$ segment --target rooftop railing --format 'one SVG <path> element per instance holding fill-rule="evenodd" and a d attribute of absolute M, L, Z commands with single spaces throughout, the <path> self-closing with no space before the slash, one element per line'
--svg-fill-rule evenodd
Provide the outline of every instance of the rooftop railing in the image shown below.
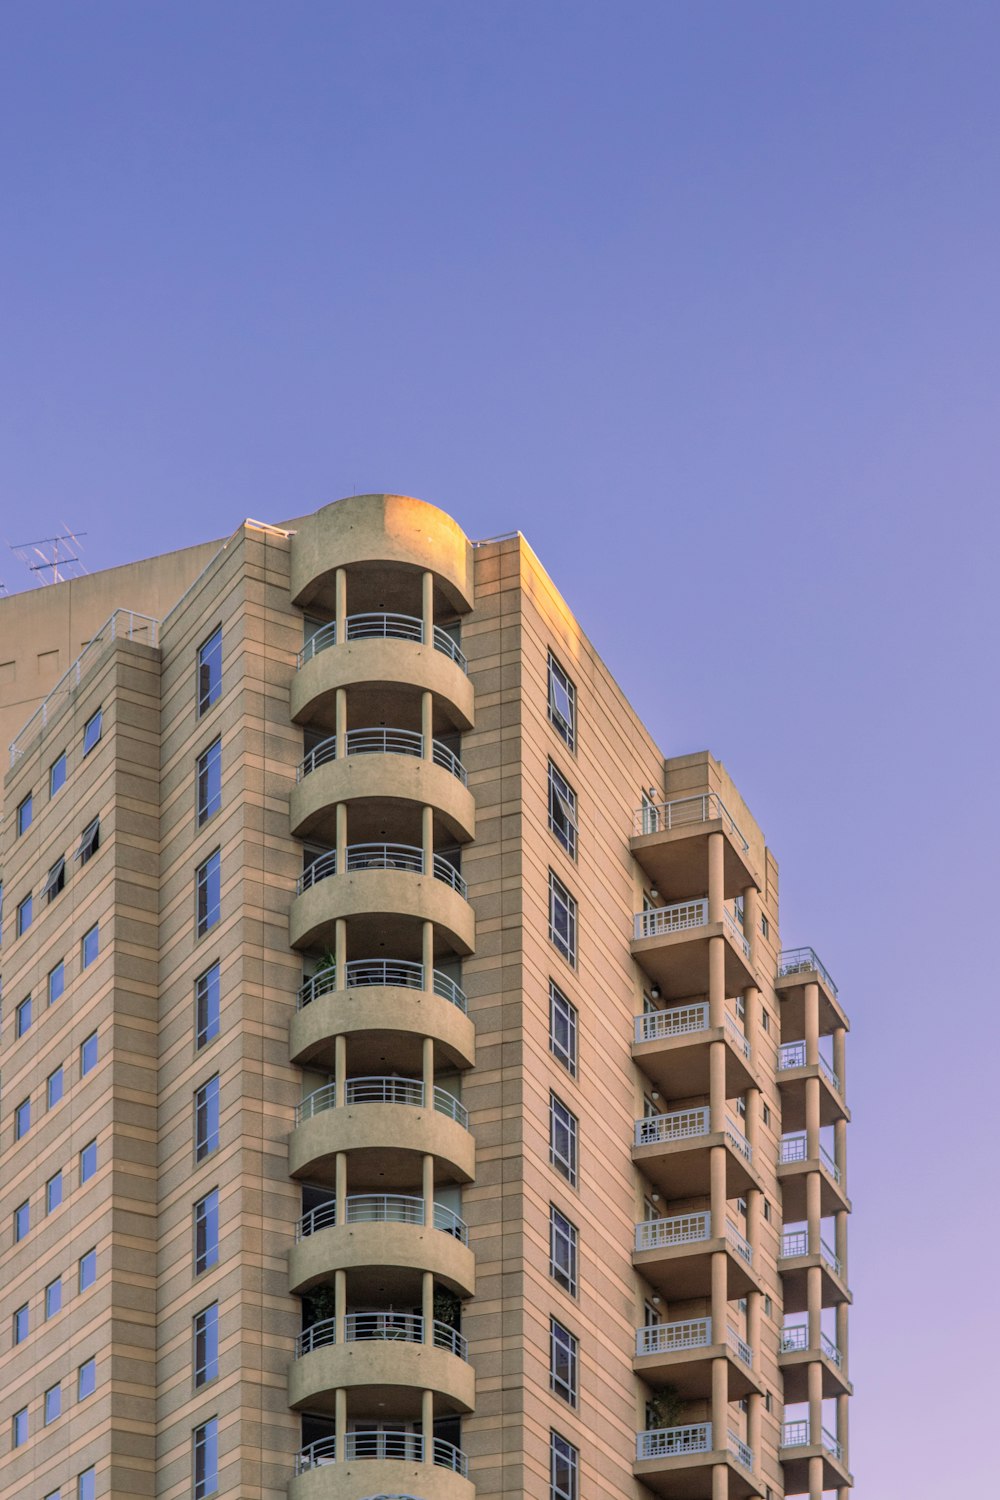
<path fill-rule="evenodd" d="M 683 1214 L 643 1221 L 636 1225 L 635 1250 L 640 1252 L 700 1242 L 710 1239 L 710 1214 L 702 1213 Z"/>
<path fill-rule="evenodd" d="M 636 1331 L 636 1357 L 707 1347 L 712 1344 L 711 1318 L 699 1318 L 644 1326 Z"/>
<path fill-rule="evenodd" d="M 634 1141 L 636 1146 L 666 1143 L 678 1140 L 706 1135 L 709 1131 L 709 1108 L 697 1108 L 646 1117 L 636 1121 Z"/>
<path fill-rule="evenodd" d="M 388 870 L 424 874 L 424 852 L 420 847 L 393 843 L 367 843 L 347 846 L 345 864 L 348 874 L 371 870 Z M 330 850 L 314 859 L 297 880 L 295 894 L 300 895 L 322 880 L 337 874 L 337 850 Z M 432 861 L 434 877 L 450 885 L 462 898 L 467 898 L 467 886 L 459 871 L 442 855 L 435 853 Z"/>
<path fill-rule="evenodd" d="M 637 1435 L 637 1460 L 644 1461 L 710 1452 L 712 1448 L 712 1423 L 699 1423 L 649 1430 Z"/>
<path fill-rule="evenodd" d="M 819 974 L 832 995 L 836 997 L 838 993 L 837 987 L 827 970 L 811 947 L 801 947 L 801 948 L 782 950 L 779 956 L 776 978 L 780 979 L 788 975 L 815 972 Z"/>
<path fill-rule="evenodd" d="M 345 966 L 346 988 L 387 987 L 423 990 L 425 986 L 425 972 L 422 963 L 406 960 L 363 959 L 349 961 Z M 332 965 L 321 970 L 305 981 L 298 991 L 297 1005 L 300 1010 L 324 995 L 336 991 L 336 968 Z M 435 969 L 432 973 L 432 988 L 434 993 L 447 1000 L 463 1012 L 467 1012 L 467 999 L 463 990 L 449 975 Z"/>
<path fill-rule="evenodd" d="M 367 1103 L 398 1104 L 422 1108 L 425 1103 L 425 1090 L 423 1081 L 395 1076 L 371 1076 L 347 1080 L 345 1087 L 345 1106 Z M 295 1125 L 300 1125 L 317 1114 L 336 1107 L 336 1083 L 328 1083 L 315 1090 L 296 1106 Z M 436 1111 L 446 1115 L 468 1129 L 468 1113 L 462 1103 L 446 1090 L 435 1084 L 433 1091 L 433 1106 Z"/>
<path fill-rule="evenodd" d="M 362 1194 L 348 1196 L 344 1223 L 394 1223 L 421 1226 L 425 1225 L 425 1204 L 423 1198 L 397 1194 Z M 335 1226 L 338 1221 L 336 1200 L 331 1200 L 311 1210 L 300 1218 L 295 1227 L 295 1237 L 297 1242 L 327 1227 Z M 433 1208 L 433 1223 L 435 1228 L 458 1239 L 464 1244 L 468 1244 L 468 1227 L 461 1218 L 443 1204 L 434 1203 Z"/>
<path fill-rule="evenodd" d="M 353 641 L 372 639 L 392 639 L 424 643 L 424 629 L 422 620 L 418 617 L 388 612 L 371 612 L 348 616 L 346 622 L 346 640 Z M 332 622 L 316 630 L 297 655 L 297 668 L 301 668 L 316 655 L 336 644 L 336 623 Z M 456 642 L 443 627 L 433 626 L 433 644 L 435 649 L 450 657 L 466 673 L 467 661 Z"/>
<path fill-rule="evenodd" d="M 378 727 L 349 730 L 344 737 L 345 745 L 344 753 L 348 756 L 371 754 L 391 754 L 422 758 L 424 751 L 424 736 L 416 731 Z M 337 736 L 330 736 L 322 741 L 309 752 L 298 766 L 296 776 L 300 782 L 318 767 L 337 758 Z M 467 774 L 461 761 L 449 747 L 435 738 L 432 742 L 432 756 L 434 763 L 451 772 L 463 785 L 467 785 Z"/>
<path fill-rule="evenodd" d="M 744 854 L 749 852 L 749 844 L 720 798 L 714 792 L 697 796 L 657 803 L 648 803 L 634 812 L 634 834 L 641 835 L 675 829 L 721 819 L 724 827 Z"/>

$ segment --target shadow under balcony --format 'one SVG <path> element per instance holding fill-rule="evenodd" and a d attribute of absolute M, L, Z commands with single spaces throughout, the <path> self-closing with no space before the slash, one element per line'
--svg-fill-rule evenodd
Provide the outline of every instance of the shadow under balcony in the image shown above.
<path fill-rule="evenodd" d="M 807 1324 L 784 1327 L 779 1334 L 779 1366 L 783 1375 L 783 1398 L 786 1405 L 806 1402 L 808 1398 L 808 1366 L 813 1363 L 819 1363 L 822 1374 L 822 1395 L 824 1399 L 844 1394 L 851 1395 L 853 1389 L 844 1371 L 841 1352 L 837 1346 L 825 1333 L 821 1333 L 819 1347 L 810 1349 Z"/>
<path fill-rule="evenodd" d="M 736 1401 L 751 1393 L 762 1393 L 763 1387 L 753 1367 L 753 1352 L 733 1327 L 726 1326 L 724 1340 L 715 1341 L 712 1318 L 703 1317 L 655 1324 L 637 1330 L 635 1356 L 633 1366 L 635 1373 L 652 1385 L 670 1385 L 685 1400 L 711 1398 L 713 1360 L 726 1359 L 728 1371 L 728 1400 Z"/>
<path fill-rule="evenodd" d="M 723 1027 L 710 1027 L 708 1002 L 696 1002 L 636 1016 L 632 1056 L 634 1061 L 668 1098 L 707 1094 L 709 1090 L 711 1043 L 722 1040 L 726 1045 L 726 1091 L 733 1098 L 758 1085 L 751 1067 L 751 1044 L 731 1012 L 725 1011 Z"/>
<path fill-rule="evenodd" d="M 656 888 L 669 896 L 707 888 L 709 838 L 714 833 L 722 833 L 724 840 L 724 897 L 731 900 L 750 886 L 761 887 L 762 881 L 753 864 L 749 843 L 718 796 L 712 792 L 656 804 L 648 803 L 635 811 L 631 851 Z"/>
<path fill-rule="evenodd" d="M 428 866 L 423 850 L 413 845 L 388 843 L 365 843 L 346 846 L 343 871 L 339 871 L 336 850 L 320 855 L 299 878 L 289 917 L 289 945 L 298 949 L 334 948 L 336 920 L 376 919 L 388 943 L 397 931 L 402 941 L 413 922 L 430 921 L 455 952 L 467 956 L 475 946 L 475 917 L 462 876 L 444 856 L 434 853 Z"/>
<path fill-rule="evenodd" d="M 711 1215 L 707 1212 L 693 1212 L 647 1220 L 636 1225 L 633 1258 L 634 1269 L 671 1302 L 710 1296 L 712 1289 L 712 1258 L 717 1252 L 726 1254 L 727 1276 L 727 1298 L 732 1301 L 762 1287 L 754 1264 L 753 1249 L 731 1220 L 727 1219 L 724 1236 L 714 1237 L 711 1233 Z"/>
<path fill-rule="evenodd" d="M 851 1302 L 852 1298 L 843 1276 L 843 1267 L 833 1248 L 821 1237 L 817 1253 L 809 1253 L 808 1231 L 804 1230 L 785 1231 L 782 1235 L 778 1267 L 782 1280 L 784 1312 L 789 1313 L 806 1312 L 808 1305 L 808 1273 L 811 1268 L 819 1267 L 821 1274 L 821 1306 L 828 1307 Z"/>
<path fill-rule="evenodd" d="M 709 1195 L 711 1187 L 711 1153 L 714 1148 L 723 1147 L 725 1151 L 727 1197 L 741 1196 L 749 1189 L 762 1187 L 752 1163 L 752 1148 L 737 1124 L 727 1115 L 723 1130 L 710 1130 L 710 1109 L 705 1106 L 645 1117 L 636 1121 L 632 1154 L 633 1162 L 667 1199 L 695 1198 Z"/>
<path fill-rule="evenodd" d="M 824 1217 L 841 1210 L 850 1212 L 851 1204 L 844 1190 L 840 1168 L 821 1144 L 817 1157 L 809 1157 L 806 1131 L 783 1135 L 779 1143 L 778 1178 L 782 1188 L 783 1215 L 786 1221 L 793 1222 L 806 1219 L 807 1176 L 814 1171 L 819 1175 L 821 1212 Z"/>
<path fill-rule="evenodd" d="M 845 1102 L 840 1078 L 821 1054 L 818 1063 L 810 1064 L 806 1062 L 806 1044 L 804 1039 L 781 1044 L 778 1049 L 777 1080 L 781 1090 L 783 1129 L 793 1132 L 804 1130 L 806 1125 L 806 1102 L 807 1080 L 816 1076 L 820 1082 L 820 1126 L 829 1126 L 841 1119 L 850 1121 L 850 1113 Z"/>
<path fill-rule="evenodd" d="M 779 1457 L 783 1468 L 786 1494 L 809 1493 L 809 1460 L 815 1456 L 823 1460 L 823 1490 L 831 1490 L 852 1487 L 853 1480 L 846 1466 L 841 1445 L 836 1437 L 824 1428 L 817 1442 L 811 1441 L 808 1421 L 792 1421 L 783 1424 Z"/>
<path fill-rule="evenodd" d="M 306 1177 L 315 1182 L 333 1182 L 336 1154 L 352 1152 L 352 1174 L 390 1190 L 405 1190 L 421 1183 L 422 1156 L 434 1156 L 436 1175 L 448 1181 L 470 1182 L 475 1170 L 475 1141 L 469 1129 L 467 1110 L 455 1096 L 436 1084 L 429 1092 L 421 1080 L 392 1076 L 348 1079 L 343 1101 L 338 1107 L 336 1084 L 327 1084 L 314 1091 L 296 1109 L 295 1125 L 289 1140 L 289 1172 L 294 1177 Z"/>
<path fill-rule="evenodd" d="M 635 915 L 631 952 L 648 976 L 657 983 L 666 999 L 678 999 L 707 994 L 709 986 L 709 941 L 714 937 L 724 937 L 726 994 L 734 994 L 755 983 L 750 945 L 729 909 L 724 909 L 721 921 L 709 922 L 707 899 L 697 899 L 646 910 Z"/>
<path fill-rule="evenodd" d="M 442 1203 L 431 1204 L 428 1216 L 421 1196 L 396 1194 L 350 1194 L 341 1208 L 333 1199 L 305 1213 L 296 1225 L 295 1242 L 289 1253 L 289 1290 L 299 1296 L 321 1282 L 330 1282 L 336 1270 L 345 1270 L 352 1278 L 352 1289 L 360 1301 L 366 1290 L 400 1306 L 411 1293 L 414 1273 L 433 1272 L 434 1278 L 464 1299 L 475 1293 L 475 1260 L 464 1221 Z M 360 1286 L 359 1279 L 371 1281 L 371 1289 Z"/>
<path fill-rule="evenodd" d="M 792 1037 L 805 1035 L 805 989 L 808 984 L 817 984 L 819 997 L 819 1029 L 821 1034 L 828 1034 L 839 1027 L 849 1030 L 849 1022 L 839 1000 L 837 987 L 829 973 L 811 947 L 781 950 L 778 961 L 774 988 L 781 1006 L 782 1035 Z"/>
<path fill-rule="evenodd" d="M 314 1324 L 297 1337 L 294 1358 L 288 1372 L 288 1401 L 293 1408 L 333 1413 L 335 1392 L 340 1389 L 353 1390 L 364 1387 L 367 1400 L 377 1388 L 379 1410 L 388 1420 L 411 1413 L 414 1391 L 431 1390 L 435 1395 L 435 1412 L 471 1412 L 475 1399 L 475 1378 L 464 1337 L 449 1325 L 434 1320 L 425 1339 L 425 1321 L 419 1314 L 380 1312 L 347 1314 L 339 1331 L 335 1317 Z"/>

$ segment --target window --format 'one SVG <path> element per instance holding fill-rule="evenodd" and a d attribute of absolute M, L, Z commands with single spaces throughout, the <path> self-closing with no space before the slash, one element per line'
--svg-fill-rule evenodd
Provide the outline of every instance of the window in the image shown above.
<path fill-rule="evenodd" d="M 218 1426 L 217 1419 L 213 1418 L 193 1430 L 194 1500 L 202 1500 L 218 1491 Z"/>
<path fill-rule="evenodd" d="M 643 789 L 641 795 L 641 834 L 647 834 L 659 831 L 660 814 L 654 787 L 647 790 Z"/>
<path fill-rule="evenodd" d="M 550 1319 L 550 1384 L 552 1391 L 573 1406 L 577 1405 L 578 1357 L 578 1340 L 555 1319 Z"/>
<path fill-rule="evenodd" d="M 61 1277 L 57 1277 L 45 1287 L 44 1300 L 44 1313 L 46 1321 L 61 1310 Z"/>
<path fill-rule="evenodd" d="M 219 1205 L 218 1190 L 214 1189 L 194 1205 L 194 1263 L 195 1274 L 199 1274 L 217 1263 L 219 1256 Z"/>
<path fill-rule="evenodd" d="M 14 1242 L 18 1242 L 26 1236 L 30 1228 L 30 1211 L 29 1202 L 25 1201 L 15 1209 L 13 1218 L 14 1228 Z"/>
<path fill-rule="evenodd" d="M 63 1202 L 63 1177 L 61 1168 L 46 1181 L 46 1214 L 53 1212 Z"/>
<path fill-rule="evenodd" d="M 15 1111 L 15 1141 L 22 1138 L 30 1131 L 31 1119 L 30 1099 L 26 1099 L 19 1104 Z"/>
<path fill-rule="evenodd" d="M 52 903 L 65 887 L 65 858 L 61 855 L 49 870 L 42 893 L 48 905 Z"/>
<path fill-rule="evenodd" d="M 198 649 L 197 697 L 198 715 L 203 715 L 219 698 L 221 690 L 222 648 L 222 633 L 220 625 Z"/>
<path fill-rule="evenodd" d="M 78 1290 L 82 1292 L 89 1288 L 96 1281 L 97 1253 L 95 1247 L 82 1254 L 78 1262 Z"/>
<path fill-rule="evenodd" d="M 13 1316 L 13 1341 L 15 1345 L 24 1341 L 29 1333 L 29 1307 L 27 1303 L 16 1310 Z"/>
<path fill-rule="evenodd" d="M 769 920 L 768 920 L 767 916 L 762 914 L 760 919 L 761 933 L 765 938 L 769 938 L 770 932 Z"/>
<path fill-rule="evenodd" d="M 28 1437 L 28 1410 L 26 1406 L 14 1414 L 12 1425 L 12 1446 L 16 1448 L 25 1443 Z"/>
<path fill-rule="evenodd" d="M 62 996 L 65 986 L 65 973 L 64 962 L 60 961 L 49 973 L 47 982 L 48 1004 L 52 1005 Z"/>
<path fill-rule="evenodd" d="M 97 1169 L 97 1143 L 95 1139 L 88 1144 L 79 1152 L 80 1168 L 80 1179 L 81 1185 L 90 1179 L 95 1173 Z"/>
<path fill-rule="evenodd" d="M 92 1357 L 78 1367 L 77 1390 L 77 1400 L 83 1400 L 93 1394 L 96 1388 L 96 1357 Z"/>
<path fill-rule="evenodd" d="M 765 1392 L 764 1403 L 764 1408 L 766 1412 L 770 1413 L 773 1409 L 772 1393 L 769 1390 Z"/>
<path fill-rule="evenodd" d="M 86 757 L 100 741 L 102 733 L 102 709 L 99 708 L 96 712 L 85 724 L 83 739 L 83 756 Z"/>
<path fill-rule="evenodd" d="M 564 1438 L 554 1431 L 550 1432 L 550 1500 L 578 1500 L 579 1460 L 578 1450 Z"/>
<path fill-rule="evenodd" d="M 196 870 L 197 936 L 202 937 L 218 922 L 220 913 L 221 885 L 220 852 L 216 849 Z"/>
<path fill-rule="evenodd" d="M 20 1038 L 29 1030 L 32 1023 L 32 999 L 30 995 L 17 1005 L 15 1015 L 15 1032 L 16 1038 Z"/>
<path fill-rule="evenodd" d="M 82 865 L 86 864 L 98 850 L 100 842 L 100 818 L 94 818 L 86 826 L 81 835 L 81 840 L 74 857 L 79 860 Z"/>
<path fill-rule="evenodd" d="M 765 1126 L 769 1126 L 771 1122 L 771 1111 L 769 1105 L 766 1103 L 762 1103 L 762 1121 Z"/>
<path fill-rule="evenodd" d="M 61 1495 L 61 1491 L 57 1489 L 56 1491 L 51 1492 L 43 1498 L 45 1500 L 60 1500 Z"/>
<path fill-rule="evenodd" d="M 195 1119 L 195 1161 L 200 1161 L 219 1147 L 219 1078 L 216 1074 L 197 1090 L 194 1097 Z"/>
<path fill-rule="evenodd" d="M 86 1075 L 96 1067 L 98 1059 L 98 1037 L 96 1031 L 86 1038 L 80 1046 L 80 1067 L 81 1077 Z"/>
<path fill-rule="evenodd" d="M 193 1346 L 194 1384 L 199 1387 L 217 1378 L 219 1373 L 218 1358 L 218 1304 L 214 1303 L 197 1313 L 193 1321 Z"/>
<path fill-rule="evenodd" d="M 577 1071 L 577 1009 L 550 979 L 550 1051 L 574 1078 Z"/>
<path fill-rule="evenodd" d="M 772 1216 L 772 1209 L 770 1201 L 765 1196 L 762 1200 L 763 1218 L 765 1222 L 771 1222 Z"/>
<path fill-rule="evenodd" d="M 572 858 L 576 858 L 577 834 L 578 830 L 576 793 L 550 760 L 549 765 L 549 828 Z"/>
<path fill-rule="evenodd" d="M 56 1385 L 46 1390 L 44 1396 L 44 1425 L 48 1425 L 55 1421 L 61 1414 L 61 1385 Z"/>
<path fill-rule="evenodd" d="M 77 1481 L 76 1500 L 95 1500 L 96 1492 L 96 1469 L 92 1467 L 78 1475 Z"/>
<path fill-rule="evenodd" d="M 578 1119 L 554 1093 L 550 1093 L 550 1162 L 567 1180 L 573 1187 L 577 1185 L 578 1136 Z"/>
<path fill-rule="evenodd" d="M 81 967 L 85 968 L 95 961 L 99 953 L 99 924 L 95 924 L 83 937 L 81 947 Z"/>
<path fill-rule="evenodd" d="M 18 804 L 16 816 L 17 836 L 21 836 L 27 831 L 31 824 L 33 815 L 33 798 L 31 792 Z"/>
<path fill-rule="evenodd" d="M 554 656 L 550 653 L 548 659 L 548 713 L 549 719 L 556 731 L 563 738 L 570 749 L 575 749 L 576 730 L 575 725 L 575 687 Z"/>
<path fill-rule="evenodd" d="M 32 896 L 30 892 L 18 905 L 16 915 L 16 935 L 21 936 L 30 928 L 33 918 L 33 909 Z"/>
<path fill-rule="evenodd" d="M 767 1034 L 770 1030 L 770 1019 L 768 1011 L 762 1007 L 761 1014 L 761 1023 L 763 1031 Z"/>
<path fill-rule="evenodd" d="M 771 1296 L 765 1293 L 763 1300 L 763 1310 L 765 1315 L 769 1317 L 773 1316 L 773 1302 Z"/>
<path fill-rule="evenodd" d="M 62 752 L 50 766 L 49 775 L 49 793 L 50 797 L 54 796 L 65 783 L 67 771 L 66 753 Z"/>
<path fill-rule="evenodd" d="M 219 964 L 215 963 L 196 980 L 195 986 L 196 1008 L 196 1045 L 199 1049 L 204 1046 L 218 1035 L 220 1027 L 220 973 Z"/>
<path fill-rule="evenodd" d="M 577 903 L 555 874 L 550 871 L 549 878 L 550 895 L 549 930 L 550 941 L 569 963 L 575 967 L 577 944 Z"/>
<path fill-rule="evenodd" d="M 221 740 L 217 739 L 197 759 L 196 791 L 197 813 L 197 823 L 199 827 L 209 820 L 221 807 Z"/>
<path fill-rule="evenodd" d="M 64 1075 L 63 1066 L 59 1065 L 48 1077 L 46 1091 L 47 1107 L 52 1108 L 62 1099 L 64 1090 Z"/>
<path fill-rule="evenodd" d="M 551 1204 L 550 1209 L 550 1276 L 574 1297 L 577 1292 L 577 1261 L 578 1239 L 576 1227 Z"/>

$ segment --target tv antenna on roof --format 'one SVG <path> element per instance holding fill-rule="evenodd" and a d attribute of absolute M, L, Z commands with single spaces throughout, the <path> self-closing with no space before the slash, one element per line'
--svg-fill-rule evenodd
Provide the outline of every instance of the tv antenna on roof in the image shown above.
<path fill-rule="evenodd" d="M 45 586 L 85 575 L 87 571 L 79 556 L 80 549 L 79 537 L 88 534 L 81 532 L 74 533 L 64 526 L 64 531 L 60 535 L 22 544 L 10 544 L 10 549 L 29 570 L 36 585 Z"/>

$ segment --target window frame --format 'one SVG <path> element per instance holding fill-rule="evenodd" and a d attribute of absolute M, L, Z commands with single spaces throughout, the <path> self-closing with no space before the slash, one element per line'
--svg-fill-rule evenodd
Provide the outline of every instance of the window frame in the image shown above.
<path fill-rule="evenodd" d="M 52 1109 L 63 1099 L 65 1090 L 64 1064 L 60 1063 L 46 1078 L 46 1109 Z"/>
<path fill-rule="evenodd" d="M 79 1178 L 81 1187 L 92 1178 L 98 1172 L 98 1140 L 94 1138 L 79 1150 Z"/>
<path fill-rule="evenodd" d="M 16 1347 L 27 1340 L 30 1334 L 30 1303 L 26 1303 L 15 1309 L 12 1318 L 12 1345 Z"/>
<path fill-rule="evenodd" d="M 78 1271 L 77 1280 L 78 1294 L 81 1294 L 95 1284 L 97 1277 L 97 1249 L 95 1245 L 78 1257 Z M 89 1280 L 84 1280 L 85 1272 L 90 1273 Z"/>
<path fill-rule="evenodd" d="M 198 1311 L 192 1319 L 192 1363 L 194 1388 L 199 1390 L 219 1377 L 219 1304 L 217 1300 Z"/>
<path fill-rule="evenodd" d="M 95 1030 L 86 1037 L 80 1045 L 79 1052 L 80 1078 L 85 1077 L 97 1067 L 99 1060 L 99 1033 Z M 88 1063 L 88 1048 L 92 1047 L 92 1058 Z"/>
<path fill-rule="evenodd" d="M 46 986 L 47 1000 L 47 1005 L 50 1006 L 58 1002 L 65 992 L 65 960 L 60 959 L 48 973 Z M 56 995 L 52 994 L 54 975 L 59 974 L 59 983 L 60 987 Z"/>
<path fill-rule="evenodd" d="M 55 796 L 65 783 L 67 778 L 67 753 L 64 749 L 50 765 L 48 776 L 49 795 L 50 799 Z M 61 778 L 56 782 L 56 776 L 57 768 L 61 768 Z"/>
<path fill-rule="evenodd" d="M 579 1339 L 553 1315 L 550 1319 L 550 1390 L 574 1409 L 578 1407 L 579 1391 Z"/>
<path fill-rule="evenodd" d="M 57 1382 L 56 1384 L 46 1389 L 43 1398 L 43 1427 L 47 1427 L 59 1419 L 62 1415 L 61 1382 Z"/>
<path fill-rule="evenodd" d="M 577 1076 L 578 1060 L 579 1016 L 577 1008 L 554 981 L 549 978 L 549 1042 L 550 1052 L 574 1080 Z M 564 1048 L 559 1035 L 561 1018 L 565 1030 L 566 1044 Z"/>
<path fill-rule="evenodd" d="M 66 863 L 65 856 L 60 855 L 49 869 L 42 891 L 42 895 L 45 899 L 47 905 L 51 905 L 57 897 L 65 889 L 66 879 Z"/>
<path fill-rule="evenodd" d="M 100 815 L 90 819 L 82 831 L 79 844 L 75 852 L 74 857 L 82 867 L 90 861 L 98 851 L 100 847 Z"/>
<path fill-rule="evenodd" d="M 547 685 L 548 717 L 550 723 L 572 752 L 577 752 L 577 701 L 575 684 L 551 650 L 548 653 Z M 565 697 L 568 714 L 564 713 L 558 702 L 560 688 Z"/>
<path fill-rule="evenodd" d="M 549 1129 L 550 1141 L 549 1150 L 550 1164 L 575 1189 L 578 1185 L 579 1149 L 579 1121 L 576 1115 L 554 1091 L 550 1089 L 549 1100 Z"/>
<path fill-rule="evenodd" d="M 194 1275 L 200 1276 L 219 1264 L 221 1231 L 221 1212 L 218 1187 L 209 1190 L 193 1203 L 192 1214 Z M 204 1250 L 199 1249 L 199 1234 L 204 1238 Z"/>
<path fill-rule="evenodd" d="M 81 970 L 88 968 L 96 961 L 100 954 L 100 922 L 94 924 L 81 938 Z M 92 937 L 96 944 L 88 958 L 88 944 Z"/>
<path fill-rule="evenodd" d="M 63 1203 L 63 1170 L 60 1166 L 46 1181 L 45 1188 L 45 1195 L 46 1215 L 51 1214 Z"/>
<path fill-rule="evenodd" d="M 548 764 L 548 826 L 555 839 L 573 861 L 577 860 L 577 844 L 579 829 L 577 792 L 550 758 Z"/>
<path fill-rule="evenodd" d="M 30 790 L 17 806 L 16 811 L 16 837 L 20 838 L 26 834 L 33 821 L 33 790 Z"/>
<path fill-rule="evenodd" d="M 24 1406 L 12 1415 L 12 1445 L 13 1450 L 22 1446 L 28 1441 L 30 1435 L 29 1416 L 29 1406 Z"/>
<path fill-rule="evenodd" d="M 222 626 L 220 622 L 202 642 L 197 649 L 196 664 L 196 702 L 197 718 L 201 718 L 211 709 L 221 696 L 222 664 Z"/>
<path fill-rule="evenodd" d="M 20 1040 L 30 1029 L 33 1023 L 33 1006 L 32 995 L 28 994 L 18 1003 L 15 1009 L 15 1040 Z"/>
<path fill-rule="evenodd" d="M 195 780 L 195 799 L 196 827 L 201 828 L 220 811 L 222 803 L 222 784 L 221 735 L 219 735 L 196 757 Z M 217 780 L 217 786 L 213 792 L 211 782 L 213 769 Z"/>
<path fill-rule="evenodd" d="M 87 1399 L 96 1392 L 96 1356 L 91 1356 L 77 1367 L 77 1391 L 76 1398 L 78 1402 Z M 89 1389 L 83 1389 L 85 1372 L 89 1372 L 91 1382 Z"/>
<path fill-rule="evenodd" d="M 579 1234 L 577 1226 L 554 1204 L 550 1202 L 549 1271 L 551 1279 L 573 1298 L 577 1298 L 579 1287 Z M 562 1265 L 557 1254 L 557 1248 L 560 1244 L 566 1247 L 566 1267 Z"/>
<path fill-rule="evenodd" d="M 60 1273 L 44 1287 L 44 1321 L 48 1321 L 62 1311 L 62 1277 Z"/>
<path fill-rule="evenodd" d="M 16 1142 L 25 1138 L 31 1129 L 31 1099 L 30 1095 L 17 1104 L 14 1111 L 14 1138 Z"/>
<path fill-rule="evenodd" d="M 76 1500 L 95 1500 L 96 1494 L 96 1469 L 94 1465 L 77 1475 L 76 1490 Z"/>
<path fill-rule="evenodd" d="M 194 1122 L 194 1157 L 196 1163 L 200 1163 L 220 1148 L 220 1075 L 215 1073 L 195 1090 L 193 1098 Z"/>
<path fill-rule="evenodd" d="M 30 1198 L 16 1206 L 13 1215 L 13 1243 L 21 1243 L 31 1231 Z"/>
<path fill-rule="evenodd" d="M 99 744 L 103 734 L 103 706 L 99 706 L 86 722 L 84 726 L 82 745 L 82 758 L 86 758 Z M 96 723 L 96 734 L 92 735 L 92 730 Z"/>
<path fill-rule="evenodd" d="M 207 935 L 219 922 L 221 917 L 221 849 L 217 848 L 196 866 L 195 875 L 195 917 L 196 939 L 200 939 Z M 211 892 L 210 883 L 213 879 L 218 883 L 214 908 L 211 903 Z"/>
<path fill-rule="evenodd" d="M 576 899 L 554 871 L 550 867 L 549 874 L 549 939 L 555 949 L 572 968 L 576 969 L 578 960 L 578 929 L 579 907 Z M 557 920 L 560 905 L 565 913 L 565 936 L 560 932 Z"/>
<path fill-rule="evenodd" d="M 550 1429 L 550 1480 L 549 1484 L 550 1500 L 579 1500 L 579 1449 L 554 1429 Z M 565 1465 L 568 1475 L 568 1483 L 562 1485 L 557 1478 L 560 1465 Z"/>
<path fill-rule="evenodd" d="M 33 923 L 33 892 L 29 891 L 25 897 L 18 903 L 16 910 L 15 935 L 19 937 L 27 933 Z"/>
<path fill-rule="evenodd" d="M 217 960 L 195 979 L 195 1047 L 200 1051 L 219 1035 L 221 1027 L 221 963 Z"/>
<path fill-rule="evenodd" d="M 218 1420 L 215 1415 L 194 1427 L 192 1434 L 192 1467 L 194 1500 L 208 1500 L 209 1496 L 218 1493 L 219 1452 L 218 1441 Z"/>

